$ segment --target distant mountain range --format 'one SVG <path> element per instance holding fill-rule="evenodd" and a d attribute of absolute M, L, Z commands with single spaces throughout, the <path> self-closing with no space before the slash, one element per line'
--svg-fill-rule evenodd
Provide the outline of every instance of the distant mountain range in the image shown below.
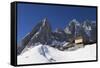
<path fill-rule="evenodd" d="M 37 24 L 32 30 L 32 31 L 25 36 L 20 42 L 21 43 L 18 43 L 17 53 L 18 55 L 22 52 L 25 47 L 35 46 L 39 44 L 40 43 L 44 45 L 49 45 L 53 47 L 57 47 L 56 48 L 63 45 L 64 43 L 69 42 L 72 40 L 73 40 L 79 36 L 81 36 L 83 39 L 83 44 L 87 44 L 96 43 L 96 23 L 95 21 L 91 21 L 87 20 L 81 23 L 79 22 L 75 19 L 74 19 L 71 21 L 69 23 L 64 29 L 58 28 L 54 31 L 51 30 L 51 26 L 46 17 L 45 19 L 44 19 Z"/>

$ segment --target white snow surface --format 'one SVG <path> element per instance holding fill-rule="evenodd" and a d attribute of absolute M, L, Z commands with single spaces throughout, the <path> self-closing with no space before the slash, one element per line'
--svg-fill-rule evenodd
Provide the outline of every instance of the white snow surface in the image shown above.
<path fill-rule="evenodd" d="M 47 47 L 49 52 L 48 56 L 54 59 L 55 60 L 57 61 L 53 61 L 56 62 L 66 62 L 79 61 L 94 60 L 96 60 L 96 44 L 91 44 L 93 45 L 88 45 L 83 48 L 80 48 L 74 51 L 61 51 L 52 47 L 48 46 L 45 47 Z M 46 58 L 42 55 L 39 53 L 39 48 L 44 45 L 41 44 L 39 45 L 34 47 L 28 48 L 28 52 L 27 50 L 26 52 L 22 54 L 17 57 L 17 63 L 20 64 L 30 64 L 45 63 L 53 63 L 53 62 L 49 62 L 47 58 Z"/>

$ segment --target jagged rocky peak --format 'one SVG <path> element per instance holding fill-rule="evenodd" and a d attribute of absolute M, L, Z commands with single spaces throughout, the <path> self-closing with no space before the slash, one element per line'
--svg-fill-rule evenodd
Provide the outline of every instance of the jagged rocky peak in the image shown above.
<path fill-rule="evenodd" d="M 77 22 L 77 20 L 76 19 L 72 19 L 73 22 Z"/>
<path fill-rule="evenodd" d="M 45 18 L 40 22 L 42 23 L 41 28 L 42 29 L 44 29 L 51 32 L 51 25 L 49 23 L 47 18 Z"/>
<path fill-rule="evenodd" d="M 87 26 L 91 25 L 91 21 L 87 20 L 86 19 L 83 23 L 83 27 L 86 26 Z"/>
<path fill-rule="evenodd" d="M 75 32 L 75 28 L 80 28 L 81 25 L 80 24 L 76 19 L 72 19 L 65 28 L 65 30 L 64 28 L 65 33 L 69 34 L 73 33 L 72 34 Z"/>
<path fill-rule="evenodd" d="M 47 20 L 47 18 L 44 18 L 40 23 L 42 24 L 40 25 L 38 30 L 36 31 L 35 36 L 34 34 L 31 41 L 31 45 L 33 43 L 35 43 L 39 42 L 43 44 L 48 43 L 49 39 L 50 41 L 51 33 L 51 27 Z M 34 28 L 34 30 L 35 30 L 35 29 Z"/>
<path fill-rule="evenodd" d="M 92 30 L 92 26 L 94 25 L 92 22 L 92 21 L 87 20 L 83 22 L 83 28 L 86 30 Z"/>
<path fill-rule="evenodd" d="M 45 26 L 47 23 L 47 18 L 45 18 L 41 21 L 43 22 L 43 26 Z"/>
<path fill-rule="evenodd" d="M 71 34 L 71 32 L 68 27 L 68 25 L 64 30 L 65 33 L 70 34 Z"/>
<path fill-rule="evenodd" d="M 75 19 L 74 19 L 70 21 L 69 25 L 70 27 L 73 23 L 74 24 L 78 26 L 81 24 Z"/>
<path fill-rule="evenodd" d="M 40 21 L 37 25 L 34 26 L 31 32 L 24 37 L 21 41 L 21 48 L 19 48 L 18 53 L 19 55 L 25 47 L 28 46 L 34 45 L 34 44 L 39 42 L 44 44 L 50 40 L 51 32 L 51 27 L 47 20 L 47 18 L 44 18 L 44 19 Z"/>
<path fill-rule="evenodd" d="M 47 18 L 42 19 L 36 26 L 35 25 L 31 32 L 31 34 L 35 34 L 33 33 L 36 32 L 43 28 L 43 27 L 48 28 L 46 27 L 50 28 L 50 24 L 48 23 Z"/>
<path fill-rule="evenodd" d="M 47 18 L 45 18 L 40 22 L 42 22 L 42 26 L 49 25 Z"/>

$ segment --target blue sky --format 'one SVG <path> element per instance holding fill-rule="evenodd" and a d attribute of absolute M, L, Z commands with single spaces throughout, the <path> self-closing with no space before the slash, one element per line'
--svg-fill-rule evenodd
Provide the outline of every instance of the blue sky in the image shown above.
<path fill-rule="evenodd" d="M 17 24 L 18 22 L 17 29 L 17 36 L 18 34 L 17 39 L 17 41 L 19 41 L 29 32 L 30 32 L 35 25 L 39 23 L 37 22 L 39 22 L 46 17 L 47 18 L 49 23 L 51 24 L 52 28 L 52 30 L 55 30 L 57 28 L 62 28 L 66 27 L 69 22 L 73 19 L 75 19 L 79 21 L 79 22 L 83 22 L 83 21 L 88 19 L 91 20 L 96 20 L 96 8 L 90 8 L 82 7 L 66 6 L 53 6 L 51 5 L 47 6 L 49 5 L 44 5 L 30 4 L 18 3 L 17 8 L 18 6 L 17 13 Z"/>

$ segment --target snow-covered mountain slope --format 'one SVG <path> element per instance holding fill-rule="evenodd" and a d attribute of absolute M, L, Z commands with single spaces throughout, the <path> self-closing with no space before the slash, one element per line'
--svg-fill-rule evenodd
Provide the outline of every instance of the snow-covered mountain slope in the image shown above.
<path fill-rule="evenodd" d="M 75 19 L 71 20 L 66 26 L 63 30 L 61 27 L 56 27 L 56 30 L 53 29 L 52 31 L 52 27 L 49 22 L 47 18 L 45 18 L 42 20 L 34 26 L 32 30 L 26 35 L 25 35 L 24 39 L 23 37 L 19 43 L 18 41 L 17 50 L 17 55 L 20 55 L 25 48 L 28 47 L 33 46 L 38 43 L 49 45 L 53 47 L 55 47 L 59 49 L 61 45 L 62 46 L 65 42 L 71 42 L 78 38 L 78 37 L 82 37 L 83 41 L 84 44 L 95 43 L 96 43 L 96 22 L 91 21 L 87 20 L 82 23 L 78 21 Z"/>
<path fill-rule="evenodd" d="M 64 62 L 77 61 L 81 61 L 92 60 L 96 60 L 96 44 L 91 44 L 93 45 L 88 45 L 83 48 L 77 49 L 79 50 L 71 51 L 60 51 L 57 49 L 53 48 L 49 46 L 46 46 L 49 52 L 48 53 L 50 54 L 46 55 L 50 57 L 48 58 L 51 58 L 55 60 L 54 62 Z M 48 61 L 48 59 L 39 53 L 39 50 L 41 46 L 42 46 L 44 45 L 39 45 L 34 47 L 27 49 L 29 50 L 24 53 L 18 56 L 18 64 L 28 64 L 43 63 L 50 63 L 52 62 Z"/>

